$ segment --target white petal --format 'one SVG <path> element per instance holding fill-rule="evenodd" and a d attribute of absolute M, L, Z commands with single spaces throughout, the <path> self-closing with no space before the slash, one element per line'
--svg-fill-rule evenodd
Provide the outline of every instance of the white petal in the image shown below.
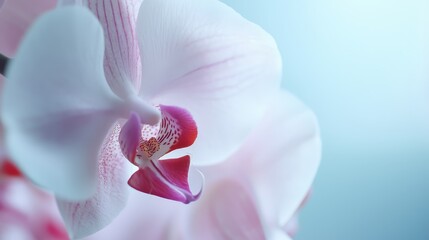
<path fill-rule="evenodd" d="M 179 211 L 182 210 L 188 210 L 187 207 L 192 205 L 184 206 L 182 203 L 156 197 L 145 194 L 135 191 L 131 191 L 129 200 L 123 212 L 108 226 L 95 234 L 84 239 L 89 240 L 112 239 L 140 240 L 145 239 L 152 240 L 161 239 L 163 240 L 170 239 L 175 240 L 180 239 L 177 235 L 171 238 L 168 238 L 166 235 L 170 234 L 170 223 L 175 226 L 181 223 L 176 221 L 175 221 Z"/>
<path fill-rule="evenodd" d="M 321 145 L 317 122 L 313 113 L 296 98 L 284 91 L 274 102 L 260 126 L 253 134 L 242 150 L 237 154 L 241 160 L 241 165 L 249 174 L 259 200 L 260 211 L 272 226 L 284 226 L 289 220 L 302 202 L 309 190 L 318 168 L 321 156 Z"/>
<path fill-rule="evenodd" d="M 111 133 L 105 140 L 101 149 L 99 157 L 99 168 L 98 170 L 99 182 L 96 194 L 88 200 L 79 202 L 73 202 L 57 199 L 58 206 L 71 238 L 81 238 L 87 236 L 96 232 L 110 224 L 113 220 L 122 210 L 125 206 L 127 201 L 129 188 L 127 182 L 129 176 L 127 167 L 129 163 L 122 153 L 118 141 L 120 126 L 116 125 Z"/>
<path fill-rule="evenodd" d="M 178 106 L 189 110 L 196 122 L 199 130 L 199 135 L 194 145 L 183 151 L 175 151 L 175 156 L 179 156 L 191 151 L 194 164 L 207 164 L 222 161 L 228 155 L 235 150 L 259 119 L 271 94 L 279 85 L 281 62 L 277 48 L 273 39 L 259 27 L 249 22 L 221 2 L 213 0 L 145 0 L 141 6 L 137 24 L 137 29 L 143 67 L 141 94 L 143 98 L 151 100 L 157 104 L 162 104 Z"/>
<path fill-rule="evenodd" d="M 142 0 L 81 0 L 96 16 L 99 20 L 104 30 L 105 42 L 105 51 L 104 68 L 107 80 L 114 92 L 119 96 L 123 98 L 131 94 L 136 94 L 140 88 L 141 74 L 141 64 L 139 50 L 135 28 L 137 16 L 137 11 L 140 7 Z"/>
<path fill-rule="evenodd" d="M 52 190 L 58 195 L 67 199 L 80 200 L 90 197 L 96 190 L 96 180 L 97 154 L 105 136 L 115 120 L 120 102 L 110 89 L 105 80 L 103 72 L 103 55 L 104 49 L 102 28 L 94 16 L 86 8 L 76 7 L 63 7 L 46 14 L 39 19 L 29 31 L 9 69 L 3 91 L 4 95 L 1 116 L 6 130 L 6 146 L 12 158 L 26 175 L 36 183 Z"/>
<path fill-rule="evenodd" d="M 268 230 L 266 234 L 266 240 L 291 240 L 290 236 L 288 236 L 282 229 L 278 229 L 274 228 L 269 230 Z"/>

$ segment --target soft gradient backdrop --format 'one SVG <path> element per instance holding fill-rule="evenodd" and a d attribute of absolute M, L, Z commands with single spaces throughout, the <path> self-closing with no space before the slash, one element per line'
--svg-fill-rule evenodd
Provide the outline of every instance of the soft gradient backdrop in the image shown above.
<path fill-rule="evenodd" d="M 314 195 L 302 215 L 298 240 L 360 240 L 401 239 L 425 240 L 429 238 L 429 0 L 335 0 L 321 1 L 267 0 L 263 1 L 225 0 L 231 6 L 248 18 L 262 26 L 275 37 L 283 56 L 284 66 L 284 87 L 292 91 L 314 110 L 320 121 L 324 151 L 321 167 L 314 185 Z"/>

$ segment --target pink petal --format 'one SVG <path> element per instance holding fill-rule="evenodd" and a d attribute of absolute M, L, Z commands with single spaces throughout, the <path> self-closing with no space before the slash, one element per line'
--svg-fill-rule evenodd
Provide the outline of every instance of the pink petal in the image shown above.
<path fill-rule="evenodd" d="M 280 86 L 281 60 L 274 40 L 259 27 L 247 21 L 231 9 L 219 1 L 211 0 L 144 0 L 140 10 L 137 27 L 143 70 L 141 97 L 150 99 L 156 104 L 162 104 L 179 106 L 188 110 L 196 121 L 200 133 L 198 139 L 188 150 L 175 151 L 175 156 L 181 156 L 191 151 L 196 164 L 206 164 L 220 162 L 237 149 L 261 117 L 268 100 L 275 89 Z"/>
<path fill-rule="evenodd" d="M 190 156 L 185 156 L 181 158 L 156 161 L 151 161 L 147 167 L 140 169 L 132 175 L 128 182 L 130 186 L 139 191 L 164 198 L 182 202 L 187 204 L 198 199 L 200 195 L 201 191 L 195 195 L 193 195 L 189 187 L 188 180 L 188 174 L 190 162 Z"/>
<path fill-rule="evenodd" d="M 131 94 L 137 93 L 140 87 L 141 75 L 141 62 L 139 52 L 139 47 L 137 42 L 135 26 L 137 16 L 136 14 L 141 4 L 141 0 L 83 0 L 83 4 L 87 6 L 98 18 L 104 30 L 105 40 L 105 52 L 104 67 L 107 80 L 110 86 L 117 95 L 123 98 Z"/>
<path fill-rule="evenodd" d="M 124 154 L 127 159 L 134 163 L 134 158 L 135 160 L 137 148 L 139 144 L 141 129 L 141 124 L 140 119 L 138 115 L 134 113 L 132 113 L 130 117 L 123 127 L 122 127 L 121 131 L 119 135 L 119 141 L 121 148 L 122 153 Z"/>
<path fill-rule="evenodd" d="M 0 53 L 1 53 L 9 57 L 13 57 L 19 45 L 21 40 L 28 28 L 39 15 L 55 7 L 56 0 L 40 0 L 35 4 L 30 4 L 28 0 L 5 0 L 0 7 Z"/>
<path fill-rule="evenodd" d="M 88 200 L 79 202 L 73 202 L 57 199 L 57 203 L 71 238 L 79 238 L 87 236 L 98 231 L 108 225 L 122 210 L 126 204 L 128 196 L 128 187 L 126 183 L 128 176 L 126 167 L 128 163 L 122 154 L 119 144 L 117 140 L 119 136 L 120 127 L 118 123 L 105 140 L 102 147 L 99 155 L 98 178 L 98 185 L 96 194 Z"/>

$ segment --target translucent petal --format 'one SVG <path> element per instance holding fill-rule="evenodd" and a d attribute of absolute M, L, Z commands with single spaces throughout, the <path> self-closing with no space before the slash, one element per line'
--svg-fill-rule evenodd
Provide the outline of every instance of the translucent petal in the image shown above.
<path fill-rule="evenodd" d="M 314 115 L 309 109 L 288 92 L 284 92 L 274 101 L 260 125 L 237 155 L 237 168 L 247 166 L 242 171 L 247 172 L 255 190 L 261 212 L 270 224 L 274 226 L 284 226 L 292 216 L 308 193 L 318 168 L 321 156 L 321 144 L 317 121 Z"/>
<path fill-rule="evenodd" d="M 221 2 L 212 0 L 184 0 L 180 1 L 170 0 L 161 1 L 155 0 L 145 0 L 141 6 L 137 24 L 137 30 L 143 68 L 141 94 L 143 98 L 152 100 L 155 104 L 173 105 L 188 109 L 199 127 L 199 136 L 196 142 L 187 150 L 174 151 L 174 156 L 181 156 L 192 151 L 194 164 L 207 164 L 221 161 L 238 147 L 258 121 L 271 94 L 279 85 L 281 69 L 281 60 L 274 40 L 259 27 L 249 22 Z"/>
<path fill-rule="evenodd" d="M 29 31 L 9 69 L 3 91 L 4 95 L 1 115 L 4 126 L 7 130 L 5 142 L 8 152 L 24 174 L 37 184 L 52 190 L 60 197 L 73 200 L 81 200 L 89 197 L 95 192 L 97 176 L 97 154 L 105 136 L 117 117 L 122 103 L 113 93 L 105 81 L 102 62 L 104 49 L 102 28 L 95 17 L 86 8 L 76 7 L 63 7 L 46 14 L 39 19 Z"/>

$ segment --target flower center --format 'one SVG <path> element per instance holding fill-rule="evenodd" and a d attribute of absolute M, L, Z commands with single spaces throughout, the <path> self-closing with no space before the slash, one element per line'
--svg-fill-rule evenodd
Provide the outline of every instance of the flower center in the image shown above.
<path fill-rule="evenodd" d="M 152 137 L 148 140 L 142 140 L 140 143 L 137 156 L 141 156 L 141 154 L 144 154 L 145 157 L 150 158 L 152 157 L 154 153 L 158 151 L 160 148 L 160 144 L 158 140 L 154 137 Z"/>
<path fill-rule="evenodd" d="M 129 119 L 123 126 L 119 135 L 119 141 L 122 152 L 130 162 L 139 167 L 139 168 L 131 177 L 128 182 L 130 186 L 139 191 L 165 198 L 182 202 L 187 204 L 198 199 L 201 193 L 202 187 L 196 195 L 191 192 L 188 181 L 188 175 L 190 164 L 190 156 L 188 155 L 172 159 L 160 159 L 165 155 L 172 151 L 190 146 L 194 143 L 198 133 L 196 124 L 189 112 L 182 108 L 171 106 L 160 105 L 161 119 L 155 126 L 143 124 L 137 113 L 132 113 Z"/>

